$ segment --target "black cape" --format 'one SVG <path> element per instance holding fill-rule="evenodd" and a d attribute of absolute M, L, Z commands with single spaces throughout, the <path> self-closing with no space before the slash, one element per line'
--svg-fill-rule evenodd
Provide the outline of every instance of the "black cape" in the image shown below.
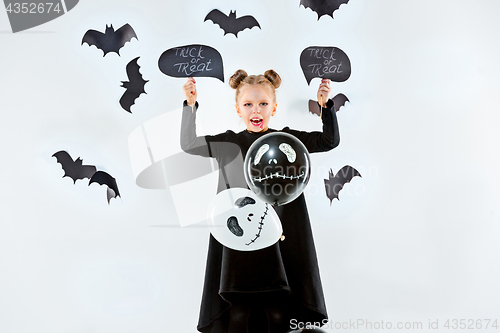
<path fill-rule="evenodd" d="M 222 245 L 210 234 L 210 238 L 199 320 L 197 328 L 200 332 L 226 332 L 224 325 L 233 299 L 240 293 L 265 293 L 268 297 L 272 293 L 289 295 L 283 298 L 283 306 L 289 308 L 290 318 L 302 322 L 324 323 L 327 318 L 327 314 L 311 227 L 304 195 L 302 194 L 292 202 L 275 208 L 283 227 L 284 241 L 280 241 L 269 247 L 255 251 L 236 251 Z M 251 133 L 246 130 L 236 133 L 229 131 L 213 136 L 196 137 L 196 114 L 198 103 L 192 108 L 184 103 L 181 132 L 181 148 L 191 154 L 216 158 L 220 166 L 218 192 L 230 187 L 248 188 L 244 179 L 243 170 L 244 157 L 252 143 L 261 136 L 276 131 L 272 129 L 259 133 Z M 294 135 L 305 145 L 309 153 L 324 152 L 335 148 L 340 142 L 338 126 L 332 100 L 329 100 L 322 114 L 323 132 L 311 132 L 296 131 L 286 127 L 281 131 Z"/>

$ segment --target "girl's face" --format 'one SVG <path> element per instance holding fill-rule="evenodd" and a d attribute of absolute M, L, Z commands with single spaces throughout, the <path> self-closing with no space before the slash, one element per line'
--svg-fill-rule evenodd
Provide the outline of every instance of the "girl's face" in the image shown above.
<path fill-rule="evenodd" d="M 244 87 L 240 93 L 239 99 L 236 105 L 236 109 L 238 114 L 243 120 L 247 126 L 247 130 L 251 132 L 262 132 L 268 130 L 268 123 L 270 119 L 276 112 L 277 104 L 273 101 L 273 97 L 269 95 L 270 93 L 266 87 L 261 85 L 249 85 Z"/>

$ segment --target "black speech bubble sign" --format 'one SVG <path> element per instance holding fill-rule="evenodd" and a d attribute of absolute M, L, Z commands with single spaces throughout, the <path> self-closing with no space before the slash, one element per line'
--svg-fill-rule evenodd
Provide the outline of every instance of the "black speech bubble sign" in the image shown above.
<path fill-rule="evenodd" d="M 215 49 L 209 46 L 196 44 L 188 45 L 171 48 L 162 53 L 158 61 L 159 69 L 166 75 L 174 77 L 212 77 L 217 78 L 224 82 L 223 63 L 220 53 Z"/>
<path fill-rule="evenodd" d="M 303 72 L 309 85 L 313 78 L 326 78 L 336 82 L 341 82 L 345 81 L 350 77 L 351 71 L 351 63 L 346 53 L 340 49 L 335 47 L 310 46 L 303 50 L 300 56 L 300 64 Z"/>

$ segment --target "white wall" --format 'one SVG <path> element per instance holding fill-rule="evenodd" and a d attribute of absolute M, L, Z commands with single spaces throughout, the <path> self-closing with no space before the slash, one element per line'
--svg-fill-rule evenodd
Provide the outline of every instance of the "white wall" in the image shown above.
<path fill-rule="evenodd" d="M 25 32 L 11 34 L 6 12 L 0 11 L 1 74 L 0 79 L 1 141 L 0 232 L 0 332 L 195 332 L 204 273 L 208 230 L 202 227 L 179 228 L 169 191 L 143 189 L 136 186 L 129 155 L 128 138 L 132 131 L 150 119 L 178 108 L 183 100 L 181 88 L 184 80 L 167 77 L 158 70 L 157 59 L 167 48 L 193 43 L 211 45 L 223 55 L 226 79 L 239 67 L 256 74 L 273 67 L 284 80 L 278 94 L 278 112 L 270 124 L 275 128 L 320 129 L 320 119 L 306 112 L 308 98 L 314 98 L 319 79 L 307 85 L 298 62 L 300 51 L 311 45 L 337 46 L 347 53 L 353 66 L 349 81 L 334 84 L 334 91 L 346 94 L 351 101 L 338 113 L 342 142 L 334 151 L 312 156 L 316 169 L 306 194 L 319 258 L 327 305 L 333 323 L 366 320 L 376 323 L 422 322 L 425 329 L 438 319 L 441 332 L 447 319 L 499 319 L 499 217 L 500 181 L 498 151 L 500 117 L 497 104 L 500 87 L 498 0 L 440 0 L 436 1 L 352 0 L 335 13 L 335 20 L 325 16 L 318 21 L 315 13 L 298 5 L 299 1 L 151 1 L 85 0 L 63 17 Z M 199 78 L 199 90 L 201 134 L 244 129 L 234 111 L 234 91 L 217 79 Z M 122 198 L 107 204 L 103 187 L 62 177 L 62 169 L 50 155 L 62 148 L 116 177 Z M 129 22 L 140 37 L 122 48 L 120 57 L 112 53 L 103 58 L 101 51 L 80 42 L 87 29 L 102 30 L 111 22 L 115 28 Z M 148 85 L 128 115 L 117 103 L 124 90 L 118 85 L 126 79 L 125 64 L 137 56 Z M 242 31 L 237 39 L 203 18 L 213 8 L 256 16 L 262 28 Z M 331 206 L 320 188 L 329 168 L 335 171 L 347 163 L 359 169 L 363 176 L 352 181 Z"/>

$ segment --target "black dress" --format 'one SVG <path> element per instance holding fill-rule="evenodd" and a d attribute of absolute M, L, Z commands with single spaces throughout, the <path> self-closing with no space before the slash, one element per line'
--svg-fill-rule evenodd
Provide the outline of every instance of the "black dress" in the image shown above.
<path fill-rule="evenodd" d="M 288 308 L 289 320 L 293 319 L 302 322 L 324 323 L 327 318 L 327 314 L 311 227 L 304 195 L 302 194 L 292 202 L 275 208 L 283 227 L 284 241 L 280 241 L 269 247 L 254 251 L 236 251 L 221 245 L 211 234 L 210 237 L 200 315 L 197 329 L 201 332 L 226 332 L 225 325 L 231 304 L 239 295 L 251 293 L 282 300 L 284 307 Z M 227 186 L 247 188 L 243 173 L 243 160 L 251 144 L 260 137 L 276 130 L 270 129 L 260 133 L 251 133 L 246 130 L 236 133 L 229 131 L 213 136 L 197 137 L 195 121 L 198 102 L 193 109 L 184 103 L 181 132 L 181 146 L 184 151 L 193 154 L 216 158 L 220 166 L 218 192 L 224 190 Z M 340 141 L 338 126 L 332 100 L 329 100 L 322 114 L 323 132 L 311 132 L 296 131 L 285 127 L 281 131 L 294 135 L 304 144 L 310 153 L 327 151 L 336 147 Z M 237 152 L 229 147 L 237 147 Z"/>

